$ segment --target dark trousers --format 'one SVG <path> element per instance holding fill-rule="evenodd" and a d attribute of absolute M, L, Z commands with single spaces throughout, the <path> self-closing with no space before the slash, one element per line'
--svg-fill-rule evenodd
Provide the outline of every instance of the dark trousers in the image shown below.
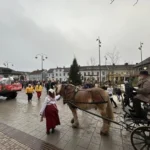
<path fill-rule="evenodd" d="M 116 108 L 117 106 L 117 105 L 113 98 L 110 98 L 111 102 L 112 103 L 113 103 Z"/>
<path fill-rule="evenodd" d="M 147 112 L 141 108 L 141 102 L 143 102 L 138 99 L 133 99 L 133 107 L 135 111 L 136 115 L 136 116 L 141 117 L 146 119 L 147 117 Z"/>
<path fill-rule="evenodd" d="M 135 111 L 137 116 L 140 116 L 141 112 L 141 101 L 138 99 L 133 99 L 133 107 Z"/>
<path fill-rule="evenodd" d="M 124 99 L 124 103 L 126 107 L 127 105 L 130 106 L 130 101 L 128 96 L 127 95 Z"/>
<path fill-rule="evenodd" d="M 31 93 L 27 93 L 28 99 L 28 101 L 32 100 L 32 98 L 33 94 Z"/>
<path fill-rule="evenodd" d="M 112 97 L 111 98 L 112 94 L 109 94 L 111 102 L 112 103 L 113 103 L 116 108 L 117 106 L 117 105 L 113 98 Z"/>

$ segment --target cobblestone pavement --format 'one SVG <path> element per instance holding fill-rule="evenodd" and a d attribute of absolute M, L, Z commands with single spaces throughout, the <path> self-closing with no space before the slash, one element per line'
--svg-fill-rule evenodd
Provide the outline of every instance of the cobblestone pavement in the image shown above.
<path fill-rule="evenodd" d="M 21 92 L 19 92 L 17 98 L 13 100 L 8 100 L 0 99 L 0 123 L 2 123 L 23 132 L 25 134 L 30 136 L 35 137 L 41 141 L 57 146 L 59 148 L 66 150 L 123 150 L 132 150 L 130 139 L 130 133 L 125 131 L 121 131 L 120 127 L 112 123 L 110 131 L 110 135 L 107 137 L 100 136 L 100 129 L 102 124 L 100 119 L 83 112 L 79 111 L 78 112 L 80 124 L 80 129 L 72 129 L 70 121 L 72 117 L 72 114 L 67 105 L 63 105 L 62 101 L 58 101 L 57 105 L 59 110 L 59 114 L 61 122 L 61 126 L 57 126 L 55 134 L 46 135 L 45 131 L 45 121 L 40 123 L 39 111 L 46 95 L 45 91 L 43 92 L 42 97 L 40 101 L 38 101 L 35 93 L 34 95 L 32 103 L 28 103 L 24 90 Z M 3 130 L 0 130 L 2 137 L 7 137 L 3 132 Z M 119 114 L 120 110 L 119 108 L 113 110 Z M 11 136 L 11 131 L 7 131 Z M 118 118 L 116 114 L 116 120 L 118 121 Z M 117 104 L 120 106 L 122 105 L 119 103 Z M 91 110 L 95 113 L 97 111 Z"/>
<path fill-rule="evenodd" d="M 0 132 L 0 150 L 9 150 L 7 149 L 12 150 L 32 150 L 32 149 L 26 146 L 11 138 Z"/>

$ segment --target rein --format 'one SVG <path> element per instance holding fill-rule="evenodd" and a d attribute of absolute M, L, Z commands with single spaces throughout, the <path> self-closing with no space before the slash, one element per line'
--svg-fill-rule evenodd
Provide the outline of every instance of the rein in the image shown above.
<path fill-rule="evenodd" d="M 69 102 L 82 104 L 101 104 L 108 103 L 108 101 L 98 102 L 79 102 L 68 100 L 64 100 L 65 103 L 69 103 Z"/>
<path fill-rule="evenodd" d="M 125 126 L 123 121 L 117 122 L 102 116 L 96 114 L 86 110 L 80 108 L 71 102 L 70 101 L 67 103 L 79 109 L 80 110 L 92 115 L 96 116 L 97 117 L 105 120 L 109 122 L 111 122 L 124 128 L 127 129 L 126 124 Z"/>

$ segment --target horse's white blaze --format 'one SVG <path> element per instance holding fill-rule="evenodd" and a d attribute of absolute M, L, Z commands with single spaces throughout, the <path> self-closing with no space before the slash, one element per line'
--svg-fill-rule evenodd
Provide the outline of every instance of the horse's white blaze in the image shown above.
<path fill-rule="evenodd" d="M 63 84 L 59 84 L 57 87 L 57 89 L 56 93 L 59 93 L 61 91 L 62 85 Z"/>

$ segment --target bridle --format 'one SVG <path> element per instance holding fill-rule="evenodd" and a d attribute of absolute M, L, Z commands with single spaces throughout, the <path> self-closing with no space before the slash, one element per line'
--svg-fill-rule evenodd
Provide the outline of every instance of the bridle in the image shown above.
<path fill-rule="evenodd" d="M 68 85 L 64 85 L 64 89 L 63 94 L 64 103 L 73 102 L 75 100 L 75 96 L 79 90 L 76 90 L 78 89 L 74 86 L 67 84 Z M 70 91 L 68 91 L 68 87 L 70 86 L 71 86 L 74 88 Z M 69 98 L 68 100 L 68 95 L 73 95 L 70 97 Z"/>

